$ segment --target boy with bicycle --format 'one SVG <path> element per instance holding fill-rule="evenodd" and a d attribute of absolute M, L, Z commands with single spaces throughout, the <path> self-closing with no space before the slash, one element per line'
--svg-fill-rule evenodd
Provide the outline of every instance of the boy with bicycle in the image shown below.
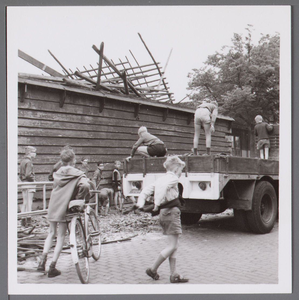
<path fill-rule="evenodd" d="M 53 174 L 54 179 L 53 188 L 50 198 L 48 210 L 48 219 L 50 226 L 48 235 L 45 241 L 44 247 L 40 263 L 39 264 L 37 270 L 44 272 L 48 253 L 52 245 L 52 241 L 56 235 L 57 229 L 57 224 L 59 224 L 58 231 L 57 240 L 51 264 L 49 265 L 48 277 L 56 277 L 62 273 L 56 269 L 56 264 L 63 246 L 67 228 L 66 217 L 68 205 L 70 200 L 79 199 L 84 199 L 89 193 L 90 186 L 88 182 L 88 179 L 83 172 L 75 168 L 76 159 L 74 151 L 71 149 L 63 149 L 60 155 L 62 165 L 57 172 Z"/>

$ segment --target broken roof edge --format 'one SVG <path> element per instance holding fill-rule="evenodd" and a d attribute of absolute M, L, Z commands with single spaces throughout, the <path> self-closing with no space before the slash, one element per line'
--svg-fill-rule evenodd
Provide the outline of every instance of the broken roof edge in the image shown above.
<path fill-rule="evenodd" d="M 58 77 L 38 75 L 25 73 L 18 73 L 18 82 L 23 84 L 34 85 L 42 87 L 51 88 L 66 91 L 74 92 L 88 95 L 92 96 L 103 97 L 116 100 L 132 103 L 143 105 L 152 106 L 162 108 L 170 109 L 187 113 L 191 113 L 194 114 L 196 108 L 182 107 L 182 104 L 168 103 L 158 102 L 151 100 L 147 99 L 143 99 L 130 95 L 110 93 L 106 91 L 101 90 L 95 91 L 97 90 L 88 89 L 80 87 L 71 86 L 63 84 L 63 78 Z M 227 116 L 219 115 L 217 118 L 229 121 L 236 121 L 232 118 Z"/>

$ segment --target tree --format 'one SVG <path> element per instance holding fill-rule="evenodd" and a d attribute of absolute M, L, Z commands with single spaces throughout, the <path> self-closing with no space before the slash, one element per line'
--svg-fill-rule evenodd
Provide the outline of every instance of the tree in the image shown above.
<path fill-rule="evenodd" d="M 222 47 L 221 51 L 209 56 L 201 69 L 194 69 L 187 75 L 190 79 L 187 88 L 193 92 L 190 97 L 195 103 L 207 97 L 216 99 L 219 104 L 219 112 L 234 118 L 236 122 L 247 127 L 252 127 L 254 123 L 254 117 L 258 114 L 262 115 L 267 122 L 279 123 L 279 62 L 280 40 L 279 34 L 262 36 L 257 45 L 253 45 L 251 33 L 251 24 L 247 29 L 247 35 L 244 39 L 240 34 L 235 33 L 232 39 L 232 45 Z"/>

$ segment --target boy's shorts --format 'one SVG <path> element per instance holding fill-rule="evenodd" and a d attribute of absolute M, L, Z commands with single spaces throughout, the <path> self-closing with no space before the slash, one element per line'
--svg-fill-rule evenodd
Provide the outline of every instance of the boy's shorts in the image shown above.
<path fill-rule="evenodd" d="M 175 235 L 180 234 L 182 233 L 181 220 L 180 216 L 181 214 L 180 210 L 177 206 L 172 208 L 164 208 L 160 210 L 159 218 L 160 224 L 163 230 L 163 234 L 166 235 Z"/>
<path fill-rule="evenodd" d="M 155 156 L 160 157 L 164 157 L 166 153 L 167 152 L 164 144 L 157 144 L 153 145 L 149 145 L 147 148 L 147 151 L 150 156 L 153 157 Z"/>
<path fill-rule="evenodd" d="M 209 109 L 205 108 L 199 108 L 195 111 L 195 115 L 194 122 L 196 125 L 210 124 L 211 122 L 210 113 Z"/>
<path fill-rule="evenodd" d="M 257 145 L 257 149 L 260 150 L 264 148 L 262 147 L 266 148 L 270 148 L 270 143 L 269 139 L 262 139 L 258 141 Z"/>

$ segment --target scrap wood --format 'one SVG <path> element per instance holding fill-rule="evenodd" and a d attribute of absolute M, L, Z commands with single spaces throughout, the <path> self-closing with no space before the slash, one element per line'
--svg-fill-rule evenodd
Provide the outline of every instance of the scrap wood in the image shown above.
<path fill-rule="evenodd" d="M 135 237 L 139 235 L 137 234 L 134 235 L 126 238 L 125 238 L 108 241 L 105 241 L 100 244 L 103 244 L 115 243 L 119 242 L 126 241 L 130 240 Z"/>
<path fill-rule="evenodd" d="M 23 247 L 17 247 L 18 250 L 27 252 L 31 251 L 35 251 L 33 252 L 38 251 L 42 251 L 42 249 L 29 248 Z"/>
<path fill-rule="evenodd" d="M 19 238 L 18 237 L 18 242 L 24 240 L 29 239 L 36 236 L 34 235 L 28 235 L 30 236 L 26 236 Z"/>
<path fill-rule="evenodd" d="M 36 272 L 44 274 L 48 273 L 46 271 L 44 272 L 39 271 L 36 269 L 32 268 L 18 267 L 17 270 L 18 271 L 34 272 Z"/>

